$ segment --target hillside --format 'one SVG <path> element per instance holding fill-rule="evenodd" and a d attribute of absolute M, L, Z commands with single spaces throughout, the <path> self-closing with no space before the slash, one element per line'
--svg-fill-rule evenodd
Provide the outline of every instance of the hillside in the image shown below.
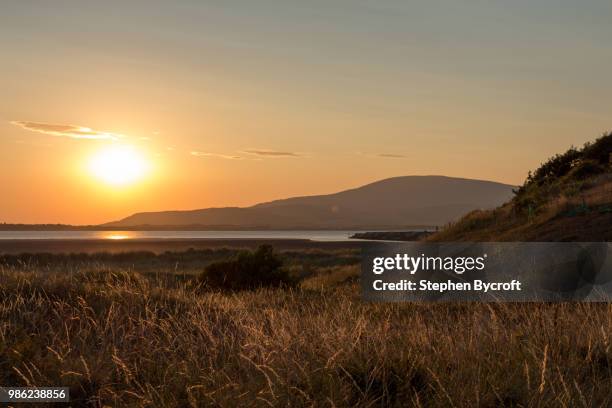
<path fill-rule="evenodd" d="M 501 206 L 491 210 L 476 210 L 466 215 L 456 223 L 449 224 L 441 231 L 428 237 L 428 241 L 612 241 L 612 133 L 608 133 L 593 142 L 585 144 L 581 149 L 572 148 L 551 158 L 528 176 L 523 185 L 516 190 L 513 199 Z"/>
<path fill-rule="evenodd" d="M 105 227 L 128 227 L 148 225 L 199 226 L 210 228 L 218 227 L 287 229 L 296 228 L 320 229 L 387 228 L 399 228 L 411 226 L 425 226 L 442 225 L 456 219 L 466 212 L 481 208 L 492 208 L 508 200 L 512 193 L 512 186 L 494 182 L 437 176 L 407 176 L 386 179 L 357 188 L 332 194 L 289 198 L 260 204 L 244 208 L 235 207 L 202 209 L 187 211 L 170 211 L 138 213 L 118 221 L 104 224 Z"/>

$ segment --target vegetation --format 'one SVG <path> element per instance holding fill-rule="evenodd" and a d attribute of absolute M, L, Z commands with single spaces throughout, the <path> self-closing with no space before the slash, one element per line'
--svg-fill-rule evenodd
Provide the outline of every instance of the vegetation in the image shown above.
<path fill-rule="evenodd" d="M 560 195 L 573 196 L 589 186 L 586 181 L 609 171 L 612 157 L 612 132 L 601 137 L 594 142 L 585 144 L 582 149 L 571 148 L 564 153 L 553 156 L 532 173 L 530 172 L 524 184 L 516 191 L 512 204 L 519 211 L 533 210 L 537 211 L 547 204 L 551 199 Z"/>
<path fill-rule="evenodd" d="M 461 407 L 466 406 L 612 406 L 612 304 L 407 304 L 373 304 L 360 301 L 358 280 L 359 254 L 352 250 L 293 250 L 276 253 L 269 247 L 262 247 L 251 253 L 229 248 L 160 253 L 140 252 L 114 254 L 29 254 L 0 256 L 0 384 L 7 386 L 69 386 L 72 406 L 182 407 L 187 406 L 361 406 Z M 607 135 L 593 143 L 552 158 L 530 176 L 511 202 L 492 211 L 477 211 L 427 239 L 542 239 L 609 238 L 612 216 L 605 206 L 612 201 L 612 179 L 609 161 L 612 135 Z"/>
<path fill-rule="evenodd" d="M 426 238 L 432 241 L 467 240 L 480 241 L 505 241 L 509 240 L 524 241 L 538 240 L 545 241 L 604 241 L 612 239 L 612 192 L 612 133 L 608 133 L 591 143 L 587 143 L 580 149 L 572 147 L 564 153 L 556 155 L 545 162 L 537 169 L 529 174 L 523 185 L 515 190 L 515 195 L 511 201 L 494 210 L 478 210 L 471 212 L 455 223 L 449 225 L 438 233 Z"/>
<path fill-rule="evenodd" d="M 274 252 L 272 246 L 268 245 L 263 245 L 253 252 L 245 251 L 241 251 L 234 259 L 216 262 L 208 265 L 204 271 L 198 278 L 205 288 L 213 289 L 234 290 L 251 290 L 266 287 L 290 286 L 294 283 L 294 279 L 290 276 L 287 270 L 282 268 L 283 262 L 281 258 Z"/>
<path fill-rule="evenodd" d="M 430 232 L 426 230 L 420 230 L 416 231 L 384 231 L 362 232 L 358 232 L 353 234 L 350 238 L 355 239 L 378 240 L 401 241 L 417 241 L 422 239 L 430 235 Z"/>
<path fill-rule="evenodd" d="M 262 288 L 251 291 L 199 291 L 197 273 L 183 275 L 180 269 L 163 274 L 158 265 L 140 262 L 138 269 L 115 263 L 110 255 L 91 255 L 93 260 L 68 269 L 60 263 L 41 261 L 0 266 L 0 384 L 17 386 L 68 385 L 73 406 L 413 406 L 610 406 L 612 398 L 609 392 L 612 382 L 612 305 L 602 304 L 367 304 L 359 300 L 358 266 L 355 262 L 342 264 L 294 263 L 296 254 L 280 254 L 293 274 L 302 273 L 297 288 Z M 192 256 L 176 252 L 175 257 Z"/>

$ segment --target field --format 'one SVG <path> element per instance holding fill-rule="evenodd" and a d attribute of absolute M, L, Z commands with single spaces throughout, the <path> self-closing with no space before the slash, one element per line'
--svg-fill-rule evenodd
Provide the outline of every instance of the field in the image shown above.
<path fill-rule="evenodd" d="M 612 402 L 612 304 L 369 304 L 359 301 L 357 249 L 284 249 L 281 254 L 287 267 L 300 281 L 297 287 L 238 292 L 207 292 L 196 285 L 196 276 L 207 263 L 232 256 L 236 250 L 215 248 L 154 254 L 145 252 L 75 255 L 2 256 L 0 270 L 0 384 L 24 386 L 69 386 L 73 406 L 410 406 L 561 406 L 610 406 Z"/>

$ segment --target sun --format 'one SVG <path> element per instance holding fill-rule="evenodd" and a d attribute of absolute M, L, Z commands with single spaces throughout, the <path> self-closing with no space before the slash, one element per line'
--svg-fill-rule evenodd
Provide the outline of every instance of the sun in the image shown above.
<path fill-rule="evenodd" d="M 92 156 L 89 162 L 89 169 L 92 175 L 104 183 L 115 186 L 130 185 L 140 180 L 146 175 L 149 170 L 149 165 L 142 154 L 137 150 L 130 146 L 113 146 L 103 149 Z"/>

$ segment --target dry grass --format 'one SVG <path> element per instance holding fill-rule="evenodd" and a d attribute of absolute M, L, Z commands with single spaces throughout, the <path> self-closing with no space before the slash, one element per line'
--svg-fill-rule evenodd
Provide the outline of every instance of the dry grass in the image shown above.
<path fill-rule="evenodd" d="M 196 292 L 188 279 L 172 281 L 158 276 L 99 264 L 72 270 L 22 266 L 0 267 L 0 383 L 4 385 L 70 386 L 73 405 L 110 406 L 451 406 L 611 406 L 612 354 L 612 305 L 603 304 L 441 304 L 437 305 L 361 303 L 354 278 L 355 267 L 334 267 L 304 281 L 304 288 L 295 290 L 274 289 L 232 294 Z"/>

